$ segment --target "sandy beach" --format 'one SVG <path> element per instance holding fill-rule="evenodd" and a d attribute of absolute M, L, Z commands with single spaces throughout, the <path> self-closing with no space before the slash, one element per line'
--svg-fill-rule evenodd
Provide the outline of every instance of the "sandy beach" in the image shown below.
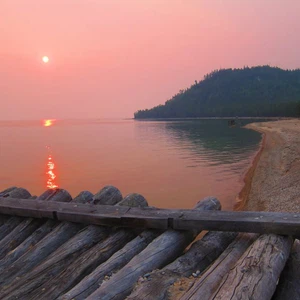
<path fill-rule="evenodd" d="M 247 174 L 245 180 L 245 185 L 239 197 L 243 201 L 238 205 L 237 209 L 248 210 L 273 211 L 290 212 L 300 212 L 300 119 L 292 119 L 290 120 L 285 120 L 248 124 L 246 128 L 256 130 L 264 134 L 261 148 L 254 160 L 252 165 Z"/>

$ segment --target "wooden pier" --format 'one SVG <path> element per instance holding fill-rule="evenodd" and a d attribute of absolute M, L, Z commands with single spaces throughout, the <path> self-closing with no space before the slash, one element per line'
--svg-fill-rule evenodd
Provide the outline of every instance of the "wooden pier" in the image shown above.
<path fill-rule="evenodd" d="M 244 212 L 221 211 L 221 206 L 217 198 L 209 197 L 197 203 L 194 209 L 175 210 L 151 208 L 144 197 L 138 194 L 131 194 L 123 198 L 119 190 L 111 186 L 107 186 L 94 195 L 86 190 L 73 199 L 67 191 L 61 189 L 49 190 L 38 197 L 33 196 L 25 189 L 13 187 L 0 193 L 0 299 L 165 299 L 300 299 L 300 244 L 297 238 L 300 236 L 300 213 Z M 201 238 L 195 239 L 200 232 L 207 231 Z"/>

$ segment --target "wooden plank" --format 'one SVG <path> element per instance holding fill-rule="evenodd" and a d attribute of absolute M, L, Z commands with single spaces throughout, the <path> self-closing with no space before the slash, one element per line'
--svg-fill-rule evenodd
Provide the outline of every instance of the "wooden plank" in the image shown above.
<path fill-rule="evenodd" d="M 63 221 L 78 222 L 88 224 L 127 227 L 135 227 L 161 229 L 190 230 L 196 228 L 201 230 L 218 231 L 243 232 L 264 233 L 272 233 L 286 235 L 300 236 L 300 213 L 260 212 L 212 211 L 204 211 L 200 213 L 192 210 L 179 210 L 144 208 L 129 208 L 122 206 L 107 206 L 76 203 L 63 203 L 47 201 L 6 198 L 0 197 L 0 213 L 20 216 L 35 217 L 39 218 L 44 217 L 57 219 Z"/>

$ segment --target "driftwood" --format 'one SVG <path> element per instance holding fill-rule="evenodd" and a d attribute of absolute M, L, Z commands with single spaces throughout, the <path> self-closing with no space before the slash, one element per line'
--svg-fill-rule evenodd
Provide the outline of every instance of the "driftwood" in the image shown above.
<path fill-rule="evenodd" d="M 202 239 L 195 242 L 187 252 L 162 269 L 153 271 L 149 274 L 145 280 L 140 281 L 133 293 L 126 299 L 137 300 L 139 299 L 156 300 L 168 299 L 168 290 L 171 285 L 180 278 L 184 276 L 188 277 L 193 274 L 197 276 L 211 264 L 225 249 L 234 239 L 237 235 L 237 233 L 209 232 Z"/>
<path fill-rule="evenodd" d="M 238 260 L 258 236 L 254 234 L 240 234 L 226 249 L 214 263 L 205 272 L 199 279 L 195 281 L 188 291 L 179 299 L 184 300 L 197 300 L 199 299 L 204 300 L 209 300 L 218 288 L 224 276 L 228 273 L 231 268 Z M 229 298 L 222 298 L 225 299 L 231 299 Z"/>
<path fill-rule="evenodd" d="M 181 231 L 168 230 L 158 237 L 141 252 L 137 255 L 125 266 L 122 269 L 112 276 L 110 280 L 103 283 L 100 288 L 90 295 L 87 299 L 100 299 L 104 300 L 111 299 L 123 299 L 128 295 L 129 295 L 134 285 L 139 277 L 153 270 L 164 266 L 176 258 L 195 237 L 198 231 L 189 231 L 179 232 Z M 206 198 L 206 199 L 198 203 L 196 207 L 197 210 L 210 209 L 220 209 L 220 204 L 218 200 L 214 198 Z"/>
<path fill-rule="evenodd" d="M 275 291 L 280 274 L 288 258 L 293 241 L 291 237 L 287 237 L 270 234 L 260 236 L 247 250 L 234 267 L 225 277 L 218 290 L 212 299 L 263 299 L 267 300 L 271 298 Z"/>
<path fill-rule="evenodd" d="M 300 299 L 300 283 L 299 285 L 300 279 L 300 240 L 295 240 L 292 250 L 285 267 L 280 277 L 279 282 L 272 300 Z"/>
<path fill-rule="evenodd" d="M 99 287 L 106 276 L 111 276 L 113 272 L 117 271 L 127 264 L 132 258 L 143 250 L 152 240 L 158 236 L 158 231 L 147 230 L 138 235 L 137 237 L 128 243 L 105 262 L 97 267 L 93 272 L 88 275 L 81 281 L 71 290 L 64 295 L 59 298 L 61 300 L 70 300 L 74 299 L 79 300 L 83 300 L 93 292 Z"/>

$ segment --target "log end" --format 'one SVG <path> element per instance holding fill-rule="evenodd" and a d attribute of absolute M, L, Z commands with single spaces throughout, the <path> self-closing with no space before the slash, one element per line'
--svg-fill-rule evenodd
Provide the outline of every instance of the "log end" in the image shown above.
<path fill-rule="evenodd" d="M 105 205 L 114 205 L 121 201 L 122 199 L 122 195 L 120 191 L 120 190 L 113 186 L 105 186 L 105 187 L 95 194 L 93 198 L 92 203 L 96 204 Z"/>
<path fill-rule="evenodd" d="M 148 203 L 146 199 L 141 195 L 137 193 L 133 193 L 128 195 L 127 195 L 124 199 L 117 204 L 117 205 L 121 206 L 138 207 L 147 207 L 148 205 Z"/>

